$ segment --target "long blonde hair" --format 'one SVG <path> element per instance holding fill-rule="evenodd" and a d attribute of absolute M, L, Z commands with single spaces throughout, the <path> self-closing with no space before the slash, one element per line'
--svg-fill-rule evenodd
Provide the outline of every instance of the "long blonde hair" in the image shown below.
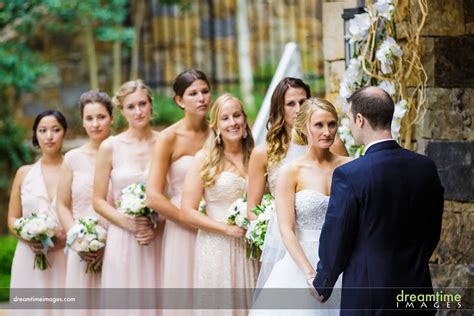
<path fill-rule="evenodd" d="M 312 115 L 317 109 L 321 109 L 330 112 L 338 122 L 338 116 L 337 111 L 333 104 L 326 100 L 321 98 L 314 97 L 306 100 L 302 105 L 297 115 L 294 127 L 292 133 L 293 142 L 299 145 L 308 145 L 308 140 L 307 135 L 308 123 Z"/>
<path fill-rule="evenodd" d="M 210 134 L 203 148 L 206 155 L 205 161 L 201 169 L 200 175 L 204 182 L 204 187 L 209 187 L 214 184 L 218 176 L 224 169 L 225 164 L 224 147 L 224 143 L 217 131 L 220 112 L 223 105 L 232 100 L 238 102 L 240 106 L 245 119 L 247 137 L 242 139 L 242 143 L 244 156 L 244 166 L 247 171 L 250 154 L 254 146 L 254 140 L 250 128 L 247 123 L 247 115 L 240 100 L 231 94 L 225 93 L 217 98 L 211 107 L 210 114 L 210 121 L 209 125 L 211 129 Z"/>
<path fill-rule="evenodd" d="M 153 99 L 152 90 L 146 85 L 144 83 L 140 78 L 136 80 L 128 81 L 122 84 L 112 99 L 112 104 L 120 109 L 124 108 L 123 107 L 123 101 L 126 96 L 135 92 L 138 90 L 143 90 L 146 94 L 151 104 L 153 103 Z"/>
<path fill-rule="evenodd" d="M 270 170 L 272 166 L 281 161 L 285 156 L 287 152 L 291 135 L 287 135 L 285 128 L 284 112 L 285 102 L 285 93 L 291 88 L 302 89 L 306 91 L 307 99 L 311 97 L 310 87 L 300 79 L 288 77 L 280 81 L 273 93 L 271 99 L 271 103 L 270 114 L 266 125 L 268 132 L 266 136 L 267 150 L 267 170 Z"/>

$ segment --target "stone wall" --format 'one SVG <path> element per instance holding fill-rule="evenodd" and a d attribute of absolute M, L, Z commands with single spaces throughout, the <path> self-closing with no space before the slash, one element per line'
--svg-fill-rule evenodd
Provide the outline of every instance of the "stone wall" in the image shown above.
<path fill-rule="evenodd" d="M 474 263 L 474 164 L 474 0 L 428 0 L 428 16 L 420 39 L 422 51 L 422 62 L 428 75 L 426 109 L 416 127 L 415 141 L 417 145 L 417 151 L 430 157 L 436 162 L 442 183 L 445 188 L 445 203 L 441 239 L 437 248 L 431 259 L 432 276 L 435 286 L 473 287 Z M 326 97 L 333 101 L 337 99 L 340 81 L 345 68 L 344 59 L 343 20 L 341 16 L 345 7 L 357 7 L 357 1 L 324 1 L 323 6 L 323 33 Z M 401 0 L 404 6 L 414 5 L 412 0 Z"/>
<path fill-rule="evenodd" d="M 474 228 L 474 59 L 474 0 L 429 0 L 428 5 L 429 15 L 421 36 L 422 52 L 422 60 L 428 76 L 426 111 L 417 125 L 416 136 L 418 144 L 418 151 L 428 155 L 436 162 L 445 191 L 445 204 L 441 240 L 432 258 L 432 277 L 436 286 L 469 287 L 474 286 L 474 246 L 473 242 Z"/>
<path fill-rule="evenodd" d="M 323 46 L 324 66 L 325 88 L 325 94 L 327 99 L 333 102 L 336 101 L 339 93 L 339 87 L 345 68 L 344 34 L 344 22 L 342 18 L 342 13 L 345 8 L 351 8 L 359 6 L 357 0 L 344 0 L 342 1 L 327 1 L 323 2 L 323 15 L 322 19 L 323 23 Z"/>

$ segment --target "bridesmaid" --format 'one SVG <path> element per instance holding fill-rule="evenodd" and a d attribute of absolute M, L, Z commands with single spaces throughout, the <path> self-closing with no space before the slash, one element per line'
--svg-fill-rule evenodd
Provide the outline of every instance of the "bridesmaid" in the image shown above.
<path fill-rule="evenodd" d="M 103 260 L 101 287 L 106 288 L 156 288 L 160 286 L 159 277 L 159 265 L 161 242 L 164 221 L 160 221 L 158 227 L 154 229 L 149 219 L 129 217 L 107 202 L 107 195 L 110 180 L 112 188 L 114 201 L 121 199 L 121 190 L 133 183 L 146 181 L 153 147 L 158 134 L 151 129 L 150 122 L 152 114 L 152 92 L 140 79 L 124 83 L 114 97 L 113 102 L 118 108 L 128 123 L 128 129 L 124 132 L 108 138 L 100 145 L 96 160 L 96 165 L 93 192 L 93 208 L 110 222 L 108 230 L 107 243 Z"/>
<path fill-rule="evenodd" d="M 209 127 L 205 117 L 209 106 L 211 97 L 209 81 L 204 73 L 198 70 L 187 70 L 178 75 L 173 86 L 175 94 L 174 99 L 176 103 L 184 112 L 184 118 L 177 122 L 160 133 L 154 146 L 153 155 L 148 181 L 147 198 L 149 207 L 155 210 L 168 220 L 164 232 L 162 248 L 162 288 L 193 288 L 193 281 L 194 257 L 196 233 L 195 229 L 182 223 L 179 218 L 179 209 L 181 201 L 181 195 L 185 174 L 196 152 L 200 150 L 209 134 Z M 165 186 L 167 182 L 171 191 L 171 200 L 165 194 Z"/>
<path fill-rule="evenodd" d="M 27 241 L 20 238 L 16 233 L 13 227 L 16 219 L 35 213 L 44 213 L 57 221 L 57 216 L 55 208 L 55 203 L 58 180 L 60 176 L 61 165 L 63 161 L 62 151 L 62 144 L 67 128 L 66 118 L 59 112 L 55 110 L 46 110 L 36 117 L 32 128 L 33 132 L 32 142 L 34 147 L 40 148 L 42 156 L 35 164 L 22 166 L 17 172 L 12 187 L 8 215 L 8 225 L 10 232 L 19 239 L 13 259 L 10 288 L 64 288 L 65 284 L 66 262 L 66 256 L 63 251 L 65 244 L 65 235 L 62 228 L 57 232 L 53 247 L 48 250 L 46 257 L 50 266 L 45 270 L 33 269 L 35 255 L 43 253 L 43 248 L 41 244 Z"/>
<path fill-rule="evenodd" d="M 300 146 L 291 142 L 292 129 L 298 112 L 303 102 L 307 99 L 311 97 L 310 87 L 300 79 L 288 77 L 286 77 L 277 85 L 272 95 L 270 113 L 267 123 L 268 132 L 266 136 L 266 143 L 256 146 L 252 153 L 249 164 L 249 186 L 247 203 L 249 220 L 257 218 L 251 211 L 256 205 L 260 204 L 267 187 L 273 196 L 275 193 L 275 184 L 278 171 L 282 165 L 299 156 L 306 152 L 307 146 Z M 337 137 L 331 149 L 332 152 L 341 155 L 348 156 L 347 152 L 341 139 Z M 287 153 L 291 153 L 291 157 L 287 157 Z"/>
<path fill-rule="evenodd" d="M 97 151 L 101 142 L 109 136 L 112 122 L 112 104 L 110 98 L 105 92 L 98 90 L 92 90 L 81 95 L 80 102 L 80 109 L 83 126 L 89 138 L 88 142 L 84 145 L 67 153 L 64 160 L 58 185 L 57 202 L 58 215 L 62 225 L 67 232 L 80 218 L 97 215 L 92 206 L 92 189 Z M 99 264 L 102 260 L 104 249 L 94 252 L 78 253 L 74 251 L 69 251 L 67 261 L 66 288 L 93 288 L 100 287 L 100 273 L 86 273 L 87 264 Z M 98 223 L 103 227 L 107 226 L 103 219 Z"/>
<path fill-rule="evenodd" d="M 196 242 L 196 247 L 194 271 L 194 288 L 251 288 L 255 286 L 256 274 L 255 263 L 246 258 L 246 244 L 244 238 L 245 230 L 237 226 L 226 224 L 228 215 L 227 211 L 230 205 L 247 191 L 247 170 L 248 162 L 254 143 L 244 110 L 240 100 L 229 94 L 224 94 L 218 98 L 212 106 L 210 116 L 211 134 L 202 150 L 197 153 L 186 176 L 182 195 L 181 214 L 182 221 L 199 229 Z M 202 196 L 206 200 L 207 217 L 198 212 L 198 206 Z M 213 297 L 208 297 L 208 302 L 212 302 Z M 243 302 L 248 305 L 250 300 Z M 218 304 L 223 302 L 214 302 Z"/>

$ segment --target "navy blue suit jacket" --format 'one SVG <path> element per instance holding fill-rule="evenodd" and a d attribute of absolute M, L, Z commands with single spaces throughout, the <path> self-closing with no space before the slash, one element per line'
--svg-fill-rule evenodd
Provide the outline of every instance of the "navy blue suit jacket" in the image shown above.
<path fill-rule="evenodd" d="M 319 252 L 320 261 L 317 267 L 317 276 L 313 283 L 319 294 L 327 300 L 339 275 L 343 272 L 343 288 L 341 298 L 341 314 L 384 314 L 383 309 L 397 309 L 396 296 L 402 288 L 407 293 L 433 293 L 428 261 L 439 241 L 442 219 L 444 190 L 440 182 L 434 162 L 429 158 L 401 148 L 394 140 L 375 144 L 368 149 L 364 156 L 335 169 L 332 180 L 330 200 L 320 239 Z"/>

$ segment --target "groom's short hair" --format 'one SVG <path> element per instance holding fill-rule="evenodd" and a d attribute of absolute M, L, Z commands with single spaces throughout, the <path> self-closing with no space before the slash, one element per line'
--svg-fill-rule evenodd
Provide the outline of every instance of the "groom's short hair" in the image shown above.
<path fill-rule="evenodd" d="M 351 111 L 354 119 L 358 112 L 363 115 L 368 121 L 371 127 L 375 130 L 391 130 L 391 124 L 394 111 L 394 102 L 388 93 L 383 89 L 376 87 L 368 87 L 364 87 L 354 92 L 347 100 L 351 105 Z"/>

